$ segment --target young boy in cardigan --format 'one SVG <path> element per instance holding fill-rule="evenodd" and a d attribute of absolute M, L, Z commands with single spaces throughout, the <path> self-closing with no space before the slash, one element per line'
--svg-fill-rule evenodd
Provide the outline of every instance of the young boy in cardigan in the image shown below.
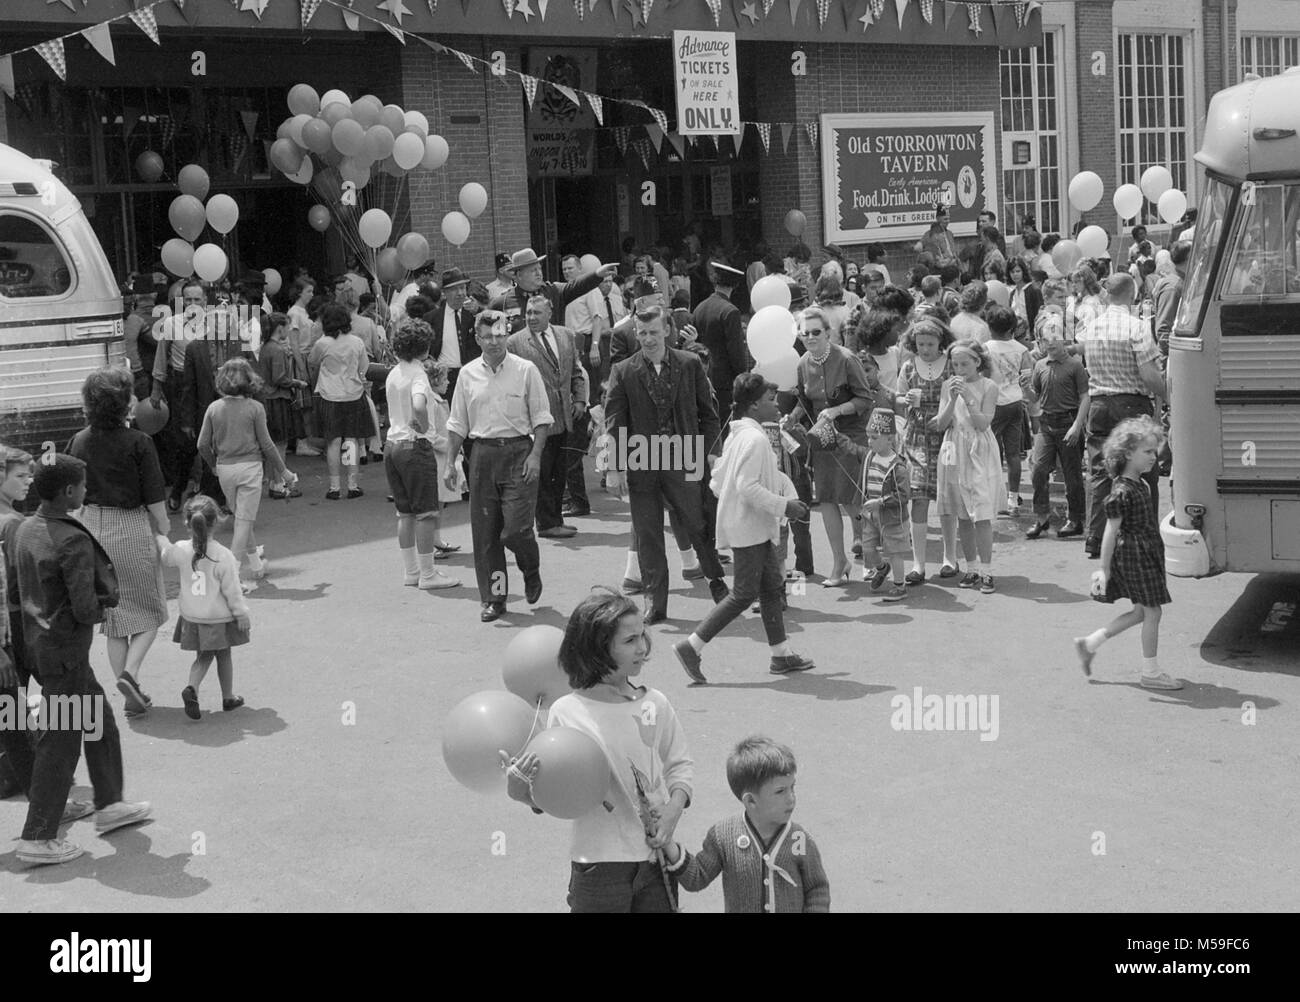
<path fill-rule="evenodd" d="M 858 517 L 864 565 L 863 575 L 873 591 L 879 591 L 892 572 L 892 586 L 883 597 L 884 602 L 899 602 L 908 596 L 903 577 L 905 562 L 911 554 L 910 523 L 910 476 L 908 460 L 895 449 L 895 421 L 893 409 L 881 408 L 873 410 L 868 422 L 866 447 L 856 444 L 843 434 L 837 437 L 838 450 L 862 459 L 860 487 L 864 502 Z"/>
<path fill-rule="evenodd" d="M 792 750 L 766 737 L 750 736 L 739 743 L 727 759 L 727 782 L 744 807 L 744 813 L 711 826 L 699 855 L 685 852 L 676 841 L 665 849 L 669 872 L 677 877 L 679 886 L 689 891 L 701 891 L 722 873 L 725 909 L 729 913 L 829 912 L 830 897 L 829 884 L 813 837 L 791 819 L 796 802 L 794 787 L 797 764 Z"/>

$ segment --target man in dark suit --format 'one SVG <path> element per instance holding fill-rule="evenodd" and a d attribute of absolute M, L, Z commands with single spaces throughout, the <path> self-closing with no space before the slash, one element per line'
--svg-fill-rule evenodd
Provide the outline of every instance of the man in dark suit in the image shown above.
<path fill-rule="evenodd" d="M 617 273 L 617 264 L 608 264 L 591 274 L 581 276 L 567 283 L 544 281 L 542 265 L 545 255 L 539 257 L 532 248 L 525 248 L 511 255 L 510 270 L 514 277 L 514 285 L 510 291 L 494 299 L 489 305 L 490 310 L 505 312 L 509 318 L 512 333 L 523 329 L 526 325 L 525 312 L 528 299 L 537 294 L 544 295 L 551 304 L 553 316 L 563 317 L 568 304 L 598 287 L 604 277 Z"/>
<path fill-rule="evenodd" d="M 429 358 L 444 366 L 448 373 L 448 401 L 452 397 L 461 367 L 481 354 L 474 333 L 474 314 L 465 308 L 469 278 L 459 267 L 452 267 L 442 272 L 441 283 L 443 298 L 424 318 L 433 329 Z"/>
<path fill-rule="evenodd" d="M 635 322 L 640 351 L 612 368 L 606 402 L 606 431 L 613 437 L 608 453 L 607 490 L 621 495 L 625 475 L 646 600 L 644 616 L 647 625 L 667 619 L 668 571 L 663 538 L 664 506 L 675 512 L 697 553 L 715 603 L 728 594 L 717 552 L 706 536 L 700 486 L 711 462 L 720 452 L 720 428 L 704 366 L 695 354 L 667 348 L 668 322 L 663 308 L 655 306 L 637 313 Z"/>
<path fill-rule="evenodd" d="M 541 468 L 536 507 L 537 535 L 543 539 L 570 538 L 577 533 L 576 527 L 562 523 L 562 502 L 567 470 L 566 444 L 578 417 L 586 413 L 589 392 L 587 379 L 573 335 L 564 327 L 551 324 L 551 307 L 548 298 L 539 293 L 528 299 L 525 312 L 527 328 L 511 335 L 507 342 L 508 351 L 533 363 L 542 375 L 553 420 L 541 458 Z"/>
<path fill-rule="evenodd" d="M 725 433 L 730 416 L 731 394 L 735 377 L 752 368 L 741 323 L 740 312 L 730 299 L 733 290 L 744 278 L 744 273 L 715 260 L 709 266 L 713 274 L 714 293 L 696 307 L 693 314 L 693 325 L 697 331 L 699 341 L 709 352 L 709 377 L 718 399 L 718 405 Z"/>

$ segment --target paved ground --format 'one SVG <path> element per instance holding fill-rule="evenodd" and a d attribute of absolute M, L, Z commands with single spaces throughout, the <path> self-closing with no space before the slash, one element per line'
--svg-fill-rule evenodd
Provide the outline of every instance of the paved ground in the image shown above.
<path fill-rule="evenodd" d="M 1139 659 L 1135 633 L 1104 647 L 1091 684 L 1077 669 L 1069 638 L 1102 624 L 1108 612 L 1086 598 L 1088 564 L 1077 541 L 1023 541 L 1027 520 L 1000 519 L 994 557 L 999 593 L 984 597 L 943 581 L 896 607 L 871 601 L 863 587 L 826 591 L 815 585 L 792 601 L 791 638 L 820 664 L 817 672 L 785 679 L 768 676 L 758 617 L 749 616 L 709 648 L 705 667 L 713 685 L 691 689 L 668 649 L 708 608 L 707 590 L 675 579 L 669 623 L 653 630 L 657 647 L 644 677 L 664 690 L 683 718 L 697 766 L 697 793 L 678 835 L 697 846 L 711 822 L 736 811 L 722 769 L 731 743 L 758 730 L 790 743 L 800 757 L 798 816 L 823 852 L 836 910 L 1294 910 L 1297 800 L 1294 778 L 1300 746 L 1300 615 L 1278 634 L 1259 631 L 1274 602 L 1298 598 L 1298 581 L 1233 575 L 1200 582 L 1173 580 L 1162 640 L 1162 664 L 1188 683 L 1181 692 L 1157 695 L 1131 683 Z M 473 587 L 427 595 L 403 588 L 381 470 L 364 469 L 365 499 L 325 503 L 321 461 L 299 460 L 305 498 L 264 504 L 261 526 L 274 574 L 253 597 L 254 643 L 236 652 L 236 681 L 249 706 L 191 723 L 179 707 L 189 661 L 169 639 L 159 639 L 142 676 L 156 709 L 123 729 L 129 795 L 154 801 L 156 821 L 100 840 L 85 820 L 68 831 L 89 853 L 66 866 L 28 869 L 0 842 L 0 906 L 7 910 L 564 910 L 568 825 L 459 788 L 441 763 L 439 728 L 448 709 L 471 692 L 499 687 L 499 654 L 519 626 L 562 621 L 590 584 L 621 579 L 627 507 L 596 493 L 597 513 L 573 542 L 543 542 L 544 601 L 532 612 L 516 597 L 509 622 L 481 625 Z M 891 698 L 927 693 L 998 696 L 999 735 L 893 730 Z M 16 839 L 26 806 L 0 801 L 0 829 Z M 721 888 L 686 898 L 689 911 L 721 911 Z M 448 539 L 469 544 L 463 504 L 452 509 Z M 206 709 L 220 704 L 214 676 L 201 693 Z M 472 586 L 468 557 L 448 568 Z M 110 678 L 101 643 L 94 656 L 101 682 Z M 814 523 L 819 566 L 826 569 L 827 550 Z M 1256 723 L 1242 723 L 1247 701 L 1256 707 Z"/>

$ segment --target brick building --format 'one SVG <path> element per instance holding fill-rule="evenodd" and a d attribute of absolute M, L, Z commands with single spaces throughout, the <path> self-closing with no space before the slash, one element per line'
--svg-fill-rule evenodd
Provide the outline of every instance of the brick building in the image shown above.
<path fill-rule="evenodd" d="M 110 28 L 117 63 L 109 64 L 78 35 L 66 41 L 66 81 L 30 50 L 12 58 L 15 98 L 0 98 L 0 140 L 59 163 L 61 175 L 82 200 L 118 274 L 150 262 L 171 232 L 166 216 L 179 166 L 196 159 L 241 206 L 241 221 L 227 246 L 237 266 L 337 268 L 344 248 L 332 231 L 321 237 L 305 224 L 314 196 L 267 165 L 264 147 L 288 113 L 284 96 L 295 82 L 365 94 L 423 112 L 452 150 L 445 168 L 413 172 L 405 186 L 378 180 L 367 197 L 392 201 L 398 235 L 408 229 L 427 235 L 439 264 L 458 263 L 486 280 L 496 250 L 589 251 L 612 261 L 623 240 L 675 248 L 691 222 L 726 244 L 747 245 L 761 237 L 780 250 L 791 244 L 782 221 L 792 207 L 806 213 L 806 241 L 817 254 L 828 236 L 825 134 L 812 131 L 824 115 L 991 115 L 988 196 L 1004 230 L 1030 212 L 1045 232 L 1070 230 L 1081 218 L 1064 199 L 1068 180 L 1077 170 L 1096 170 L 1108 195 L 1086 218 L 1120 234 L 1108 194 L 1152 163 L 1167 163 L 1194 205 L 1199 186 L 1192 160 L 1209 96 L 1247 71 L 1274 73 L 1300 60 L 1300 5 L 1276 0 L 1077 0 L 1061 3 L 974 5 L 913 0 L 745 0 L 664 4 L 597 5 L 551 0 L 548 5 L 475 2 L 407 5 L 351 0 L 352 31 L 342 3 L 322 2 L 304 27 L 300 0 L 271 0 L 260 17 L 225 0 L 162 0 L 151 7 L 161 32 L 158 46 L 124 18 Z M 672 30 L 716 28 L 736 33 L 740 119 L 769 125 L 766 144 L 755 126 L 736 138 L 685 140 L 676 131 Z M 0 14 L 1 55 L 124 14 L 119 0 L 70 4 L 8 0 Z M 604 96 L 601 122 L 583 102 L 567 112 L 546 84 L 530 109 L 517 73 L 544 77 L 555 58 L 573 68 L 575 89 Z M 459 250 L 444 242 L 438 224 L 469 180 L 488 188 L 490 203 Z M 537 114 L 548 101 L 567 128 L 563 163 L 539 157 Z M 154 185 L 141 181 L 132 164 L 146 148 L 161 153 L 168 173 Z M 385 24 L 484 60 L 473 68 L 410 37 L 401 45 Z M 912 239 L 885 239 L 891 266 L 910 264 Z M 667 112 L 668 134 L 655 134 L 652 115 L 631 100 Z M 863 240 L 840 239 L 861 260 Z M 196 53 L 203 53 L 205 74 L 196 77 Z"/>

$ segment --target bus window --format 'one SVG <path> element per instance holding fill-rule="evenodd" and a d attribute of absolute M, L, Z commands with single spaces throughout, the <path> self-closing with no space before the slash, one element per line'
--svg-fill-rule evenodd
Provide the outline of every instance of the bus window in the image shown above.
<path fill-rule="evenodd" d="M 72 270 L 66 254 L 54 234 L 33 217 L 10 212 L 0 212 L 0 299 L 26 299 L 61 296 L 72 286 Z"/>
<path fill-rule="evenodd" d="M 1198 212 L 1192 250 L 1178 312 L 1173 329 L 1173 336 L 1194 337 L 1199 335 L 1198 323 L 1202 301 L 1211 279 L 1210 273 L 1223 229 L 1224 219 L 1232 189 L 1229 185 L 1212 177 L 1207 177 L 1204 196 Z"/>
<path fill-rule="evenodd" d="M 1222 295 L 1225 300 L 1245 301 L 1300 296 L 1300 270 L 1297 259 L 1297 224 L 1300 219 L 1300 187 L 1289 185 L 1257 185 L 1243 188 L 1239 218 L 1234 240 L 1223 271 Z"/>

